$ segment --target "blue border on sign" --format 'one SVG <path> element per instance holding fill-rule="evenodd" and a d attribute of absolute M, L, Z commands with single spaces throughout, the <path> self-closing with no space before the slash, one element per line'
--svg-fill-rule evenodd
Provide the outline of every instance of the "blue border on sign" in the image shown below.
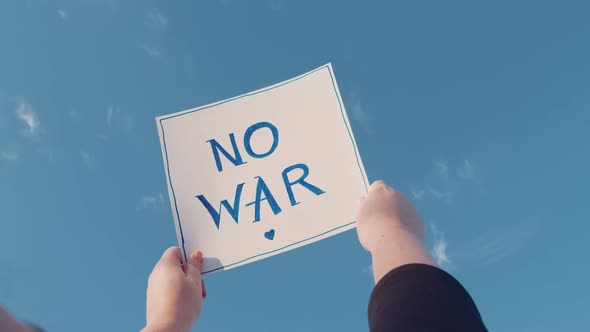
<path fill-rule="evenodd" d="M 330 65 L 326 64 L 301 76 L 289 80 L 275 86 L 264 89 L 232 98 L 216 103 L 166 117 L 159 120 L 160 127 L 162 132 L 162 141 L 164 148 L 166 163 L 166 170 L 174 202 L 174 211 L 175 211 L 181 236 L 181 243 L 185 262 L 187 259 L 184 237 L 174 189 L 170 171 L 163 121 L 224 104 L 231 101 L 245 97 L 256 95 L 282 86 L 308 76 L 323 69 L 327 69 L 330 76 L 335 95 L 338 102 L 342 117 L 344 123 L 348 132 L 355 155 L 358 166 L 362 176 L 366 191 L 368 192 L 367 181 L 361 167 L 359 154 L 353 138 L 352 133 L 345 116 L 342 102 L 337 89 Z M 249 260 L 276 252 L 301 243 L 307 241 L 311 240 L 355 223 L 357 221 L 352 221 L 319 234 L 273 250 L 255 255 L 239 261 L 210 270 L 202 273 L 203 275 L 209 273 L 239 264 Z"/>

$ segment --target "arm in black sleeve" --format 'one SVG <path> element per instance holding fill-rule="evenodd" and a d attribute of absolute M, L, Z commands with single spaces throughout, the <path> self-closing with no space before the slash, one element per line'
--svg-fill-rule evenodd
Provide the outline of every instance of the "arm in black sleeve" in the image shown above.
<path fill-rule="evenodd" d="M 395 331 L 410 332 L 442 332 L 451 331 L 456 332 L 465 331 L 472 332 L 487 331 L 475 304 L 466 290 L 456 279 L 446 272 L 433 266 L 422 264 L 407 264 L 399 267 L 391 271 L 382 278 L 375 287 L 372 293 L 369 304 L 369 323 L 371 332 L 391 332 Z"/>

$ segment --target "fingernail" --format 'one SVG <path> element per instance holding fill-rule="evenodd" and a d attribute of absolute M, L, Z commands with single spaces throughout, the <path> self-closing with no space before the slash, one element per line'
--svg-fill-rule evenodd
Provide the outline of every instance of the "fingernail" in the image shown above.
<path fill-rule="evenodd" d="M 201 251 L 196 251 L 198 252 L 194 252 L 191 256 L 191 258 L 192 258 L 198 261 L 202 261 L 203 255 Z"/>

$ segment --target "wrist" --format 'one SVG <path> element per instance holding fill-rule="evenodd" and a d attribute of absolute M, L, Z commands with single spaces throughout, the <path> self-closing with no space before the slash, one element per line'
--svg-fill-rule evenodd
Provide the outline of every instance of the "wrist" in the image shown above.
<path fill-rule="evenodd" d="M 391 224 L 385 227 L 381 227 L 378 231 L 372 242 L 371 246 L 368 251 L 370 252 L 372 256 L 378 255 L 385 252 L 390 254 L 392 250 L 397 251 L 407 243 L 411 242 L 415 244 L 424 244 L 423 240 L 411 231 L 401 225 Z"/>
<path fill-rule="evenodd" d="M 412 232 L 398 227 L 394 227 L 386 232 L 382 233 L 370 252 L 372 257 L 374 279 L 376 283 L 388 272 L 402 265 L 414 263 L 420 263 L 435 266 L 437 265 L 425 245 L 423 240 L 418 236 Z"/>

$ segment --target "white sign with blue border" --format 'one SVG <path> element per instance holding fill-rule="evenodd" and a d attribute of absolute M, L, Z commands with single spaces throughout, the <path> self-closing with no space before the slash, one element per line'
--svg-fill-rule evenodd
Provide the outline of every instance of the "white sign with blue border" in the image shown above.
<path fill-rule="evenodd" d="M 266 88 L 212 104 L 156 118 L 159 132 L 169 195 L 176 226 L 178 240 L 184 256 L 196 250 L 202 250 L 205 256 L 202 273 L 207 274 L 232 268 L 315 242 L 355 227 L 355 211 L 361 195 L 367 195 L 368 182 L 331 65 L 327 64 L 302 75 Z"/>

